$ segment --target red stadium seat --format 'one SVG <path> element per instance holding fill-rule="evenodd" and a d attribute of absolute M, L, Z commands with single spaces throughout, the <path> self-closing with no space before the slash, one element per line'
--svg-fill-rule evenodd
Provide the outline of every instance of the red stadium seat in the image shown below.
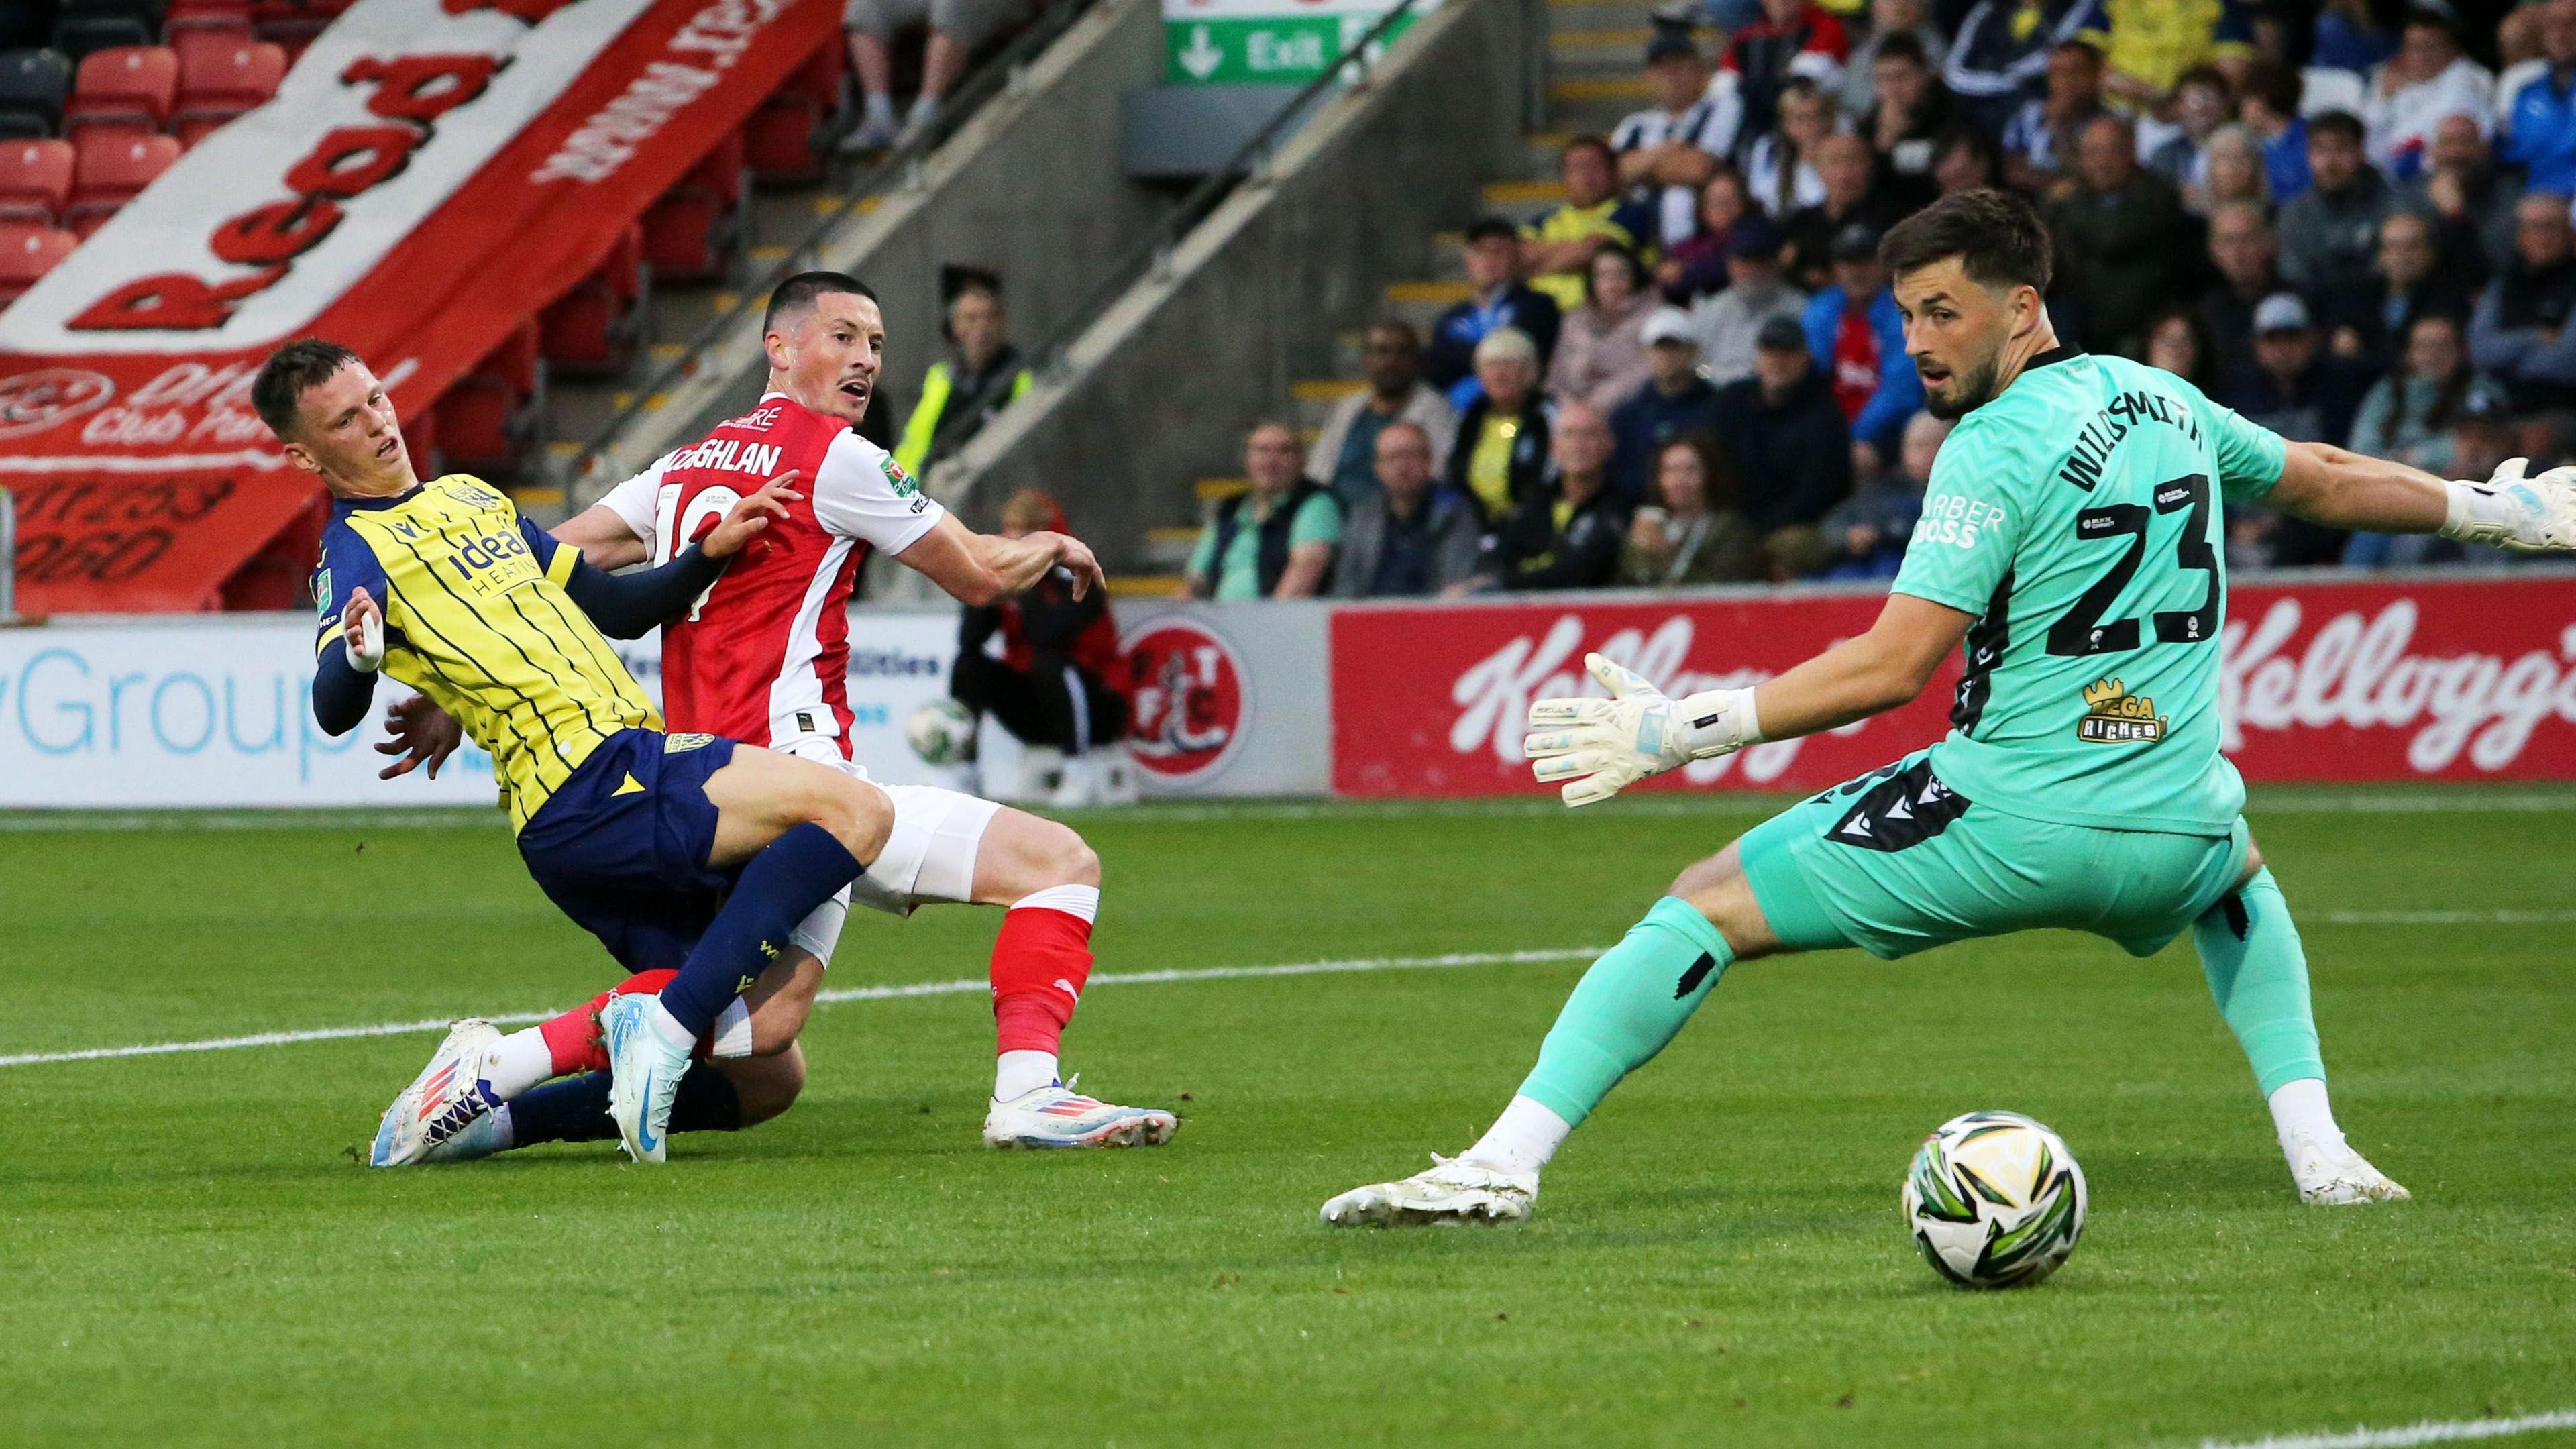
<path fill-rule="evenodd" d="M 72 195 L 65 216 L 65 223 L 84 240 L 177 160 L 181 149 L 175 138 L 158 135 L 136 137 L 119 135 L 77 141 Z"/>
<path fill-rule="evenodd" d="M 78 238 L 69 232 L 31 223 L 0 222 L 0 308 L 15 300 L 80 244 Z"/>
<path fill-rule="evenodd" d="M 75 150 L 69 142 L 51 139 L 0 142 L 0 220 L 31 221 L 50 228 L 60 221 L 70 196 Z"/>
<path fill-rule="evenodd" d="M 828 155 L 817 143 L 819 132 L 838 104 L 845 49 L 838 36 L 822 46 L 752 113 L 744 127 L 747 160 L 755 180 L 764 186 L 793 187 L 815 185 L 828 175 Z"/>
<path fill-rule="evenodd" d="M 433 406 L 435 434 L 447 463 L 453 468 L 488 475 L 516 472 L 542 417 L 544 373 L 540 358 L 541 332 L 533 319 L 523 323 L 466 376 L 458 380 Z"/>
<path fill-rule="evenodd" d="M 523 455 L 522 438 L 512 425 L 515 412 L 505 392 L 475 377 L 460 380 L 434 404 L 430 417 L 440 456 L 446 469 L 488 475 L 515 472 Z M 421 466 L 415 443 L 415 467 Z"/>
<path fill-rule="evenodd" d="M 254 39 L 249 0 L 173 0 L 165 12 L 164 35 L 171 44 L 177 44 L 182 36 L 193 32 L 225 35 L 244 40 Z"/>
<path fill-rule="evenodd" d="M 740 233 L 739 212 L 743 197 L 744 140 L 739 132 L 728 134 L 711 153 L 652 205 L 643 218 L 646 258 L 658 280 L 712 281 L 721 279 L 728 270 Z"/>
<path fill-rule="evenodd" d="M 251 0 L 250 15 L 253 33 L 260 39 L 279 45 L 291 63 L 309 43 L 333 22 L 355 0 Z"/>
<path fill-rule="evenodd" d="M 622 375 L 632 363 L 644 319 L 640 303 L 645 282 L 642 226 L 632 225 L 622 234 L 598 267 L 543 312 L 540 319 L 544 354 L 549 370 L 588 376 Z"/>
<path fill-rule="evenodd" d="M 274 43 L 244 40 L 212 31 L 191 34 L 179 48 L 180 74 L 173 128 L 188 146 L 238 116 L 273 97 L 290 63 L 284 50 Z"/>
<path fill-rule="evenodd" d="M 115 47 L 94 52 L 80 62 L 72 95 L 66 106 L 63 124 L 65 136 L 76 139 L 86 134 L 115 133 L 139 135 L 159 133 L 168 122 L 179 81 L 179 56 L 165 46 Z"/>

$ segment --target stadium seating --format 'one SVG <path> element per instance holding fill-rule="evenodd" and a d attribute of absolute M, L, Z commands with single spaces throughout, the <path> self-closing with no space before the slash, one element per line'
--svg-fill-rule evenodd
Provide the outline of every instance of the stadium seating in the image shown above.
<path fill-rule="evenodd" d="M 160 135 L 139 136 L 115 135 L 77 141 L 72 192 L 64 223 L 84 240 L 177 160 L 182 148 L 176 139 Z"/>
<path fill-rule="evenodd" d="M 260 39 L 280 45 L 290 62 L 351 4 L 354 0 L 251 0 L 248 9 L 253 33 Z"/>
<path fill-rule="evenodd" d="M 66 105 L 62 125 L 66 138 L 149 135 L 166 129 L 179 81 L 179 56 L 162 46 L 131 46 L 95 51 L 80 62 L 73 91 Z"/>
<path fill-rule="evenodd" d="M 58 128 L 74 72 L 69 58 L 51 49 L 22 49 L 0 53 L 0 137 L 39 137 L 53 135 Z"/>
<path fill-rule="evenodd" d="M 65 0 L 55 25 L 54 46 L 76 60 L 100 50 L 116 47 L 155 45 L 160 38 L 161 10 L 158 0 Z"/>
<path fill-rule="evenodd" d="M 15 300 L 75 248 L 79 241 L 73 234 L 49 226 L 17 222 L 0 222 L 0 308 Z"/>
<path fill-rule="evenodd" d="M 180 44 L 183 36 L 195 33 L 231 35 L 245 40 L 254 38 L 249 0 L 173 0 L 164 18 L 164 34 L 173 46 Z"/>
<path fill-rule="evenodd" d="M 184 145 L 193 146 L 201 137 L 273 97 L 289 65 L 287 55 L 280 45 L 212 31 L 191 32 L 180 42 L 178 89 L 172 129 Z"/>
<path fill-rule="evenodd" d="M 629 227 L 596 269 L 544 311 L 540 319 L 543 353 L 549 369 L 582 376 L 616 376 L 630 367 L 641 335 L 647 278 L 643 262 L 643 230 L 638 225 Z"/>
<path fill-rule="evenodd" d="M 795 187 L 817 184 L 827 176 L 829 152 L 818 143 L 822 128 L 839 104 L 846 49 L 838 36 L 823 46 L 754 111 L 745 126 L 746 158 L 755 181 L 764 186 Z"/>
<path fill-rule="evenodd" d="M 643 219 L 646 258 L 658 279 L 677 281 L 712 281 L 721 279 L 729 269 L 741 233 L 740 214 L 744 197 L 744 135 L 732 132 L 648 210 Z"/>
<path fill-rule="evenodd" d="M 51 0 L 14 0 L 11 4 L 0 5 L 0 51 L 44 47 L 49 43 L 58 6 Z"/>
<path fill-rule="evenodd" d="M 50 228 L 60 223 L 69 198 L 74 165 L 74 149 L 69 143 L 51 138 L 0 142 L 0 221 L 33 222 Z"/>
<path fill-rule="evenodd" d="M 436 434 L 444 456 L 453 468 L 480 473 L 506 474 L 517 471 L 543 401 L 542 338 L 535 321 L 523 323 L 470 373 L 449 388 L 434 406 Z"/>

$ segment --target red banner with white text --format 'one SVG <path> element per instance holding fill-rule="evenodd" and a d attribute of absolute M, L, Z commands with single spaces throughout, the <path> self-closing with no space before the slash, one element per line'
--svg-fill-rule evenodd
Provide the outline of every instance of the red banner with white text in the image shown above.
<path fill-rule="evenodd" d="M 19 498 L 19 608 L 30 612 L 214 608 L 226 575 L 315 505 L 316 484 L 287 464 L 249 406 L 249 382 L 269 349 L 308 333 L 349 345 L 377 370 L 407 421 L 595 266 L 621 233 L 837 30 L 838 7 L 821 0 L 360 0 L 308 49 L 271 102 L 207 137 L 0 317 L 0 482 Z"/>
<path fill-rule="evenodd" d="M 2227 750 L 2247 780 L 2267 782 L 2576 779 L 2576 576 L 2257 583 L 2231 588 L 2221 650 Z M 1342 609 L 1331 620 L 1334 791 L 1345 796 L 1462 796 L 1536 792 L 1519 748 L 1527 702 L 1550 695 L 1600 692 L 1582 671 L 1583 653 L 1597 650 L 1637 669 L 1673 694 L 1756 683 L 1869 626 L 1884 600 L 1868 593 L 1789 596 Z M 1817 790 L 1890 761 L 1941 736 L 1958 667 L 1949 663 L 1916 702 L 1846 729 L 1698 763 L 1639 788 Z"/>

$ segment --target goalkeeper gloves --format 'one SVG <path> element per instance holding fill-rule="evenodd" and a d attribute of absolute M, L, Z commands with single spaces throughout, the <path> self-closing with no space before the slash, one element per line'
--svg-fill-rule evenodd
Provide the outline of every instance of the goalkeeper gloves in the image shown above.
<path fill-rule="evenodd" d="M 2558 467 L 2526 479 L 2527 459 L 2508 459 L 2484 484 L 2455 479 L 2445 484 L 2449 509 L 2439 535 L 2464 542 L 2493 545 L 2515 552 L 2576 551 L 2576 467 Z"/>
<path fill-rule="evenodd" d="M 1761 740 L 1752 688 L 1706 691 L 1674 701 L 1641 676 L 1595 652 L 1586 655 L 1586 668 L 1612 698 L 1553 698 L 1534 701 L 1526 712 L 1530 731 L 1523 743 L 1537 781 L 1562 783 L 1561 798 L 1572 808 L 1606 799 L 1637 780 L 1674 769 L 1692 760 L 1719 757 Z"/>

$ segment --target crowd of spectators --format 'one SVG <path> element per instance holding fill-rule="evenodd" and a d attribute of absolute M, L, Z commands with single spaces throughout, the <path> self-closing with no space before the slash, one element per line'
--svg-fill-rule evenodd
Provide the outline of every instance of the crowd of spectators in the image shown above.
<path fill-rule="evenodd" d="M 2388 0 L 1696 0 L 1659 12 L 1641 67 L 1651 103 L 1606 134 L 1574 136 L 1561 153 L 1562 202 L 1528 225 L 1486 217 L 1466 237 L 1469 295 L 1422 335 L 1393 319 L 1369 332 L 1366 389 L 1342 402 L 1299 467 L 1293 431 L 1266 423 L 1247 445 L 1253 492 L 1224 506 L 1199 542 L 1188 585 L 1199 596 L 1372 595 L 1893 576 L 1947 425 L 1927 415 L 1878 246 L 1887 228 L 1938 195 L 1979 185 L 2019 188 L 2040 204 L 2059 246 L 2049 313 L 2071 346 L 2151 361 L 2288 438 L 2344 445 L 2467 477 L 2514 453 L 2557 459 L 2576 446 L 2576 0 L 2399 4 Z M 2458 561 L 2456 544 L 2341 533 L 2234 507 L 2227 552 L 2237 567 Z"/>

